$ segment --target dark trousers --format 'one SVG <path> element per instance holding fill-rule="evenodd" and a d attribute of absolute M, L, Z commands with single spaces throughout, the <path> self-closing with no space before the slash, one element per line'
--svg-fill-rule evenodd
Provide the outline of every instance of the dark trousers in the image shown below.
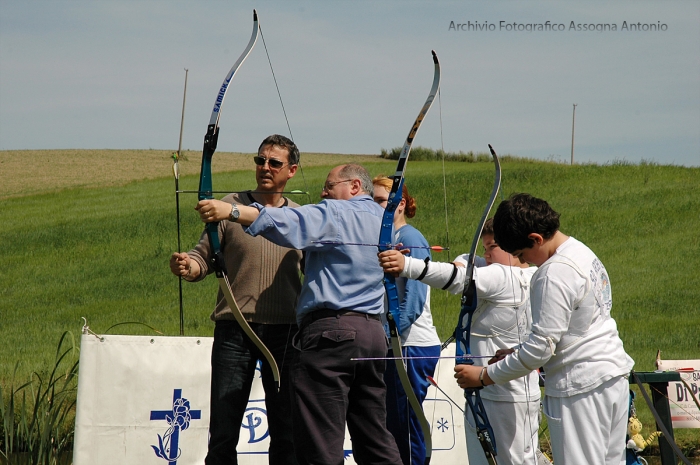
<path fill-rule="evenodd" d="M 363 361 L 351 361 L 356 357 L 386 357 L 388 344 L 382 324 L 378 319 L 354 313 L 331 312 L 331 316 L 306 318 L 301 326 L 297 343 L 300 353 L 297 366 L 293 373 L 294 415 L 294 436 L 298 462 L 304 464 L 343 465 L 345 454 L 351 452 L 343 448 L 346 421 L 351 438 L 354 459 L 359 465 L 374 464 L 401 465 L 401 459 L 394 439 L 387 429 L 385 403 L 386 388 L 383 378 L 385 360 Z M 328 311 L 316 311 L 312 316 L 327 315 Z"/>
<path fill-rule="evenodd" d="M 209 465 L 226 465 L 237 464 L 237 447 L 242 426 L 250 428 L 249 422 L 244 422 L 244 415 L 248 401 L 258 359 L 262 360 L 262 380 L 265 393 L 265 402 L 270 439 L 269 464 L 296 464 L 291 416 L 290 377 L 297 351 L 290 345 L 297 326 L 251 324 L 252 328 L 272 353 L 280 369 L 281 386 L 278 393 L 269 365 L 255 345 L 250 341 L 236 321 L 222 320 L 216 322 L 211 362 L 212 367 L 211 394 L 210 437 L 208 452 L 205 463 Z M 253 430 L 249 433 L 256 440 L 265 433 Z"/>

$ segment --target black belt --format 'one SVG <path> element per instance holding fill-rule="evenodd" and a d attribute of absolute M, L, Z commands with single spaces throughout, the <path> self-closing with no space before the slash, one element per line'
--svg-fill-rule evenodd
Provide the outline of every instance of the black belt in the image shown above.
<path fill-rule="evenodd" d="M 301 325 L 306 326 L 315 321 L 320 319 L 333 317 L 340 318 L 341 316 L 362 317 L 379 321 L 381 321 L 381 317 L 380 314 L 372 314 L 355 311 L 340 309 L 341 310 L 325 309 L 319 309 L 311 312 L 304 316 Z"/>

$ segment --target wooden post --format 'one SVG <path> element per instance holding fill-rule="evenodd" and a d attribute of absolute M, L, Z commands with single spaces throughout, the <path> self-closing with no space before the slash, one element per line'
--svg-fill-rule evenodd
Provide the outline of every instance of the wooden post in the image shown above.
<path fill-rule="evenodd" d="M 575 109 L 577 105 L 578 104 L 573 104 L 573 108 L 572 127 L 572 132 L 571 153 L 571 165 L 575 164 L 574 163 L 574 139 L 575 119 Z"/>

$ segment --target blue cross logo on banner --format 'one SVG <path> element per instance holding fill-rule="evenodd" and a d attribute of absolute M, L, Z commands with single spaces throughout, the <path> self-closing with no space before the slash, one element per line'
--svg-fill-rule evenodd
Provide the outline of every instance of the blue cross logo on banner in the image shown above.
<path fill-rule="evenodd" d="M 172 410 L 154 410 L 150 412 L 150 420 L 166 420 L 169 426 L 163 436 L 158 435 L 158 446 L 151 445 L 156 456 L 168 461 L 169 465 L 177 465 L 177 460 L 180 456 L 179 440 L 180 432 L 186 430 L 189 426 L 191 420 L 197 420 L 201 419 L 201 410 L 191 410 L 189 400 L 182 397 L 182 389 L 174 389 L 173 396 Z"/>

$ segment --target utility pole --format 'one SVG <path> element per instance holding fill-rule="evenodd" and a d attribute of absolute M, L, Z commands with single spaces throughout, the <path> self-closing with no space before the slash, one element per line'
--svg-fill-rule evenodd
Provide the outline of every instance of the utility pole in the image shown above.
<path fill-rule="evenodd" d="M 571 165 L 575 164 L 574 163 L 574 138 L 575 118 L 575 111 L 577 104 L 573 104 L 573 108 L 572 127 L 572 132 L 571 153 Z"/>

